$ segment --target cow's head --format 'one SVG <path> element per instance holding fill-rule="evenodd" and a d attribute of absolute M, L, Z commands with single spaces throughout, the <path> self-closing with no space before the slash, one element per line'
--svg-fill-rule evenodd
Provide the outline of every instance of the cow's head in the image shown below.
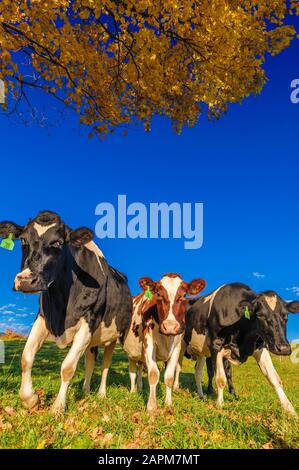
<path fill-rule="evenodd" d="M 69 243 L 78 246 L 84 245 L 92 240 L 93 236 L 93 232 L 87 228 L 80 228 L 74 231 L 67 227 L 56 213 L 48 211 L 43 211 L 35 218 L 30 220 L 26 226 L 20 226 L 12 222 L 0 222 L 0 237 L 5 238 L 10 234 L 13 234 L 13 239 L 21 241 L 22 247 L 22 257 L 21 272 L 17 274 L 14 283 L 14 290 L 26 293 L 34 293 L 47 290 L 56 277 L 60 268 L 62 267 L 66 252 L 66 248 Z"/>
<path fill-rule="evenodd" d="M 288 318 L 288 313 L 299 313 L 299 301 L 287 302 L 281 299 L 279 295 L 272 291 L 268 291 L 259 294 L 254 302 L 255 306 L 255 310 L 258 322 L 259 330 L 262 338 L 266 343 L 271 352 L 278 355 L 291 355 L 291 347 L 287 339 L 286 329 Z"/>
<path fill-rule="evenodd" d="M 186 295 L 197 295 L 206 287 L 206 282 L 201 279 L 196 279 L 188 283 L 182 280 L 178 274 L 169 274 L 165 274 L 160 281 L 155 282 L 150 277 L 143 277 L 138 281 L 144 291 L 149 289 L 152 295 L 151 303 L 157 307 L 159 326 L 160 332 L 165 335 L 176 335 L 182 333 L 185 328 L 186 304 Z"/>

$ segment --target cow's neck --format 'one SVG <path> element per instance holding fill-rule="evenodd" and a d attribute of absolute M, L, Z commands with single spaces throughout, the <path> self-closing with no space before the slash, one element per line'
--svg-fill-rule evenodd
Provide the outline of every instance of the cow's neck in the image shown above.
<path fill-rule="evenodd" d="M 71 249 L 67 248 L 65 255 L 63 259 L 57 275 L 47 292 L 42 293 L 41 298 L 41 312 L 44 316 L 46 320 L 47 326 L 52 334 L 57 337 L 63 335 L 66 330 L 75 326 L 79 319 L 83 316 L 91 309 L 100 309 L 101 305 L 105 300 L 102 295 L 99 282 L 103 282 L 105 276 L 99 272 L 89 274 L 88 268 L 96 263 L 95 255 L 92 252 L 86 253 L 81 257 L 82 253 L 78 249 L 76 253 Z"/>
<path fill-rule="evenodd" d="M 55 336 L 60 336 L 64 333 L 66 325 L 66 315 L 72 281 L 72 267 L 70 263 L 68 254 L 66 253 L 63 259 L 59 270 L 54 280 L 49 287 L 47 291 L 41 294 L 40 303 L 41 313 L 45 318 L 48 329 Z"/>

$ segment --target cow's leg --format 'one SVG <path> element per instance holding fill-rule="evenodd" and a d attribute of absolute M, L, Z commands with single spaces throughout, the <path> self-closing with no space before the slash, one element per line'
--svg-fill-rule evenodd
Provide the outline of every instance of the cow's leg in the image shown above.
<path fill-rule="evenodd" d="M 204 398 L 204 394 L 202 388 L 202 376 L 204 365 L 206 361 L 206 358 L 203 356 L 198 357 L 196 362 L 195 369 L 195 377 L 197 392 L 200 398 Z"/>
<path fill-rule="evenodd" d="M 109 345 L 105 347 L 103 356 L 102 367 L 102 372 L 101 383 L 99 388 L 98 395 L 101 399 L 102 398 L 106 397 L 106 391 L 107 377 L 111 363 L 112 359 L 113 352 L 116 344 L 116 340 Z"/>
<path fill-rule="evenodd" d="M 84 322 L 78 331 L 75 336 L 71 347 L 67 355 L 62 364 L 61 369 L 61 384 L 59 392 L 55 401 L 52 406 L 51 410 L 53 414 L 58 414 L 62 413 L 65 409 L 67 392 L 70 382 L 73 377 L 77 367 L 79 360 L 86 350 L 90 342 L 91 338 L 91 334 L 87 323 Z"/>
<path fill-rule="evenodd" d="M 224 403 L 223 392 L 227 382 L 226 376 L 223 363 L 223 358 L 224 350 L 218 352 L 216 358 L 216 381 L 218 397 L 217 398 L 217 406 L 222 407 Z"/>
<path fill-rule="evenodd" d="M 22 372 L 22 380 L 21 387 L 19 393 L 20 398 L 24 406 L 25 407 L 30 409 L 36 405 L 38 401 L 38 396 L 35 392 L 32 385 L 32 368 L 35 356 L 37 352 L 41 347 L 48 335 L 48 331 L 44 319 L 39 315 L 34 323 L 22 354 L 21 364 Z"/>
<path fill-rule="evenodd" d="M 282 383 L 280 378 L 276 370 L 273 365 L 271 357 L 267 349 L 263 348 L 264 349 L 256 350 L 253 355 L 257 362 L 262 372 L 265 376 L 274 389 L 280 401 L 282 408 L 289 413 L 297 417 L 297 415 L 291 403 L 288 399 L 283 389 Z"/>
<path fill-rule="evenodd" d="M 143 369 L 143 363 L 138 363 L 137 370 L 137 391 L 140 392 L 142 391 L 143 385 L 142 377 Z"/>
<path fill-rule="evenodd" d="M 232 367 L 228 359 L 224 358 L 223 360 L 225 372 L 226 375 L 229 392 L 231 394 L 237 399 L 238 397 L 235 390 L 233 383 L 232 376 Z"/>
<path fill-rule="evenodd" d="M 164 382 L 166 386 L 166 394 L 165 403 L 168 407 L 172 405 L 172 389 L 174 382 L 174 376 L 176 368 L 180 355 L 181 347 L 181 343 L 179 343 L 174 349 L 172 354 L 167 364 L 167 365 L 164 377 Z"/>
<path fill-rule="evenodd" d="M 207 369 L 208 377 L 208 381 L 207 394 L 210 395 L 215 395 L 215 392 L 213 386 L 213 381 L 215 373 L 214 371 L 213 362 L 211 357 L 208 357 L 206 360 Z"/>
<path fill-rule="evenodd" d="M 148 378 L 150 390 L 150 393 L 147 405 L 147 411 L 150 412 L 157 410 L 156 389 L 157 385 L 159 381 L 160 373 L 156 361 L 156 349 L 151 336 L 148 332 L 145 336 L 145 359 L 147 367 L 148 373 Z"/>
<path fill-rule="evenodd" d="M 137 369 L 137 362 L 129 358 L 129 373 L 131 386 L 130 393 L 133 393 L 137 391 L 136 383 Z"/>
<path fill-rule="evenodd" d="M 175 378 L 173 388 L 174 391 L 178 391 L 180 387 L 180 383 L 179 378 L 180 380 L 180 374 L 182 369 L 182 365 L 186 348 L 184 341 L 182 341 L 181 349 L 179 359 L 176 366 L 175 374 Z"/>
<path fill-rule="evenodd" d="M 97 348 L 95 347 L 89 347 L 85 352 L 85 378 L 83 386 L 83 392 L 87 395 L 90 391 L 90 385 L 92 376 L 94 369 L 95 364 L 97 355 Z"/>

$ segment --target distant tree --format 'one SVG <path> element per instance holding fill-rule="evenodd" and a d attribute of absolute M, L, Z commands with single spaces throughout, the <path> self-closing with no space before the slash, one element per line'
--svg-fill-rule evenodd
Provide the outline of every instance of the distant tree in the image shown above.
<path fill-rule="evenodd" d="M 133 120 L 141 121 L 148 130 L 152 116 L 158 114 L 167 116 L 171 119 L 176 130 L 180 131 L 184 125 L 194 126 L 203 111 L 212 117 L 220 117 L 230 103 L 240 102 L 251 94 L 255 95 L 261 91 L 267 78 L 263 67 L 267 53 L 274 55 L 285 49 L 296 35 L 295 27 L 290 24 L 291 15 L 299 15 L 299 1 L 271 0 L 106 0 L 46 0 L 1 0 L 0 5 L 0 76 L 5 82 L 11 98 L 6 113 L 17 110 L 21 103 L 31 107 L 29 89 L 39 88 L 79 113 L 81 122 L 91 126 L 91 132 L 101 136 L 121 125 L 127 126 Z"/>

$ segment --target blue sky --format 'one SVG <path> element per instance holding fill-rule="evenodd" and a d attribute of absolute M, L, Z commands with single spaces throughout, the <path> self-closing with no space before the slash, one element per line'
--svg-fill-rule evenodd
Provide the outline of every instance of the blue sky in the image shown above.
<path fill-rule="evenodd" d="M 41 103 L 49 117 L 49 125 L 43 127 L 33 124 L 26 127 L 14 119 L 0 118 L 1 154 L 0 193 L 1 203 L 0 220 L 8 219 L 23 224 L 40 210 L 49 209 L 57 211 L 68 224 L 75 228 L 84 224 L 94 229 L 98 218 L 95 214 L 95 206 L 102 201 L 116 203 L 118 194 L 127 194 L 128 203 L 138 201 L 147 205 L 151 202 L 204 202 L 204 244 L 200 250 L 184 250 L 183 240 L 146 240 L 114 239 L 96 240 L 111 264 L 127 274 L 132 292 L 138 293 L 138 278 L 145 275 L 158 279 L 164 272 L 177 271 L 187 280 L 200 276 L 207 280 L 207 292 L 224 283 L 236 281 L 247 283 L 258 291 L 274 288 L 285 299 L 299 299 L 299 261 L 298 238 L 299 227 L 298 208 L 298 126 L 299 106 L 290 102 L 290 82 L 299 77 L 298 58 L 299 46 L 298 41 L 276 58 L 269 58 L 267 65 L 269 80 L 261 95 L 230 107 L 228 113 L 219 122 L 210 122 L 203 116 L 194 130 L 185 129 L 179 137 L 172 131 L 170 122 L 162 118 L 154 119 L 151 133 L 145 133 L 141 127 L 132 126 L 126 138 L 120 133 L 109 136 L 105 142 L 87 138 L 88 131 L 79 125 L 74 114 L 65 119 L 53 118 L 49 102 L 43 99 Z M 38 309 L 38 296 L 12 293 L 13 278 L 20 268 L 20 248 L 17 243 L 14 252 L 0 249 L 0 332 L 7 327 L 28 331 Z M 291 339 L 299 338 L 299 315 L 290 315 L 288 334 Z"/>

